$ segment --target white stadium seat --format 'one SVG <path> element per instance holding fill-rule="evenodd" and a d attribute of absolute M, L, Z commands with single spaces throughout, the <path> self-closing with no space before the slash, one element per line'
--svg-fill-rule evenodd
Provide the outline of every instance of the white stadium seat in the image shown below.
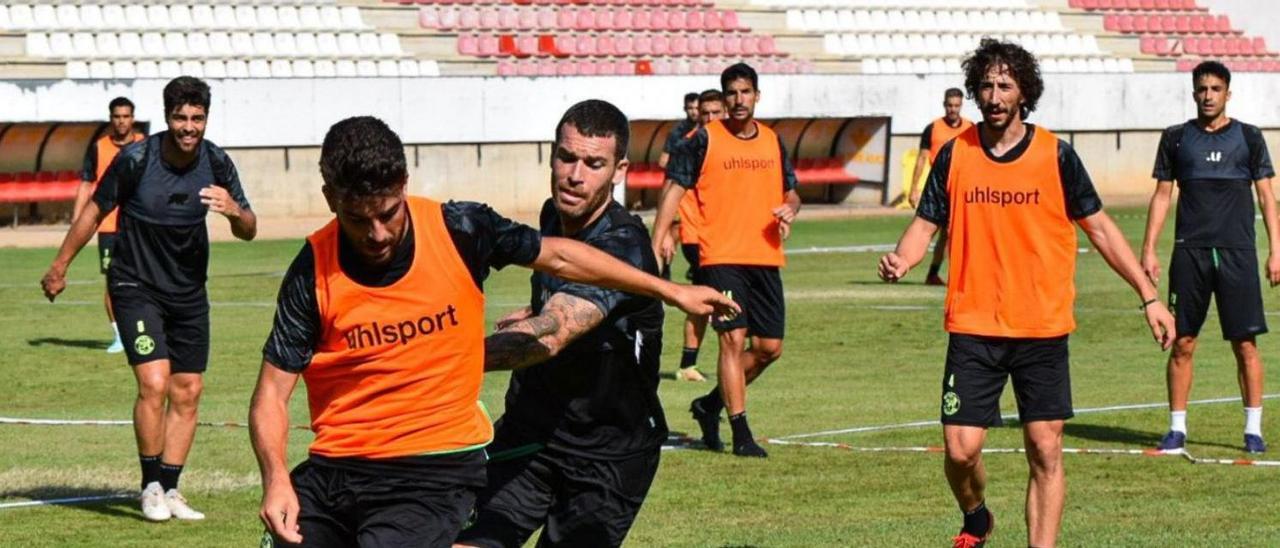
<path fill-rule="evenodd" d="M 234 51 L 231 40 L 230 34 L 223 32 L 213 32 L 208 34 L 209 55 L 213 57 L 225 58 L 234 55 Z"/>
<path fill-rule="evenodd" d="M 247 78 L 250 76 L 247 62 L 243 60 L 237 59 L 235 60 L 230 60 L 225 63 L 226 72 L 228 78 Z"/>
<path fill-rule="evenodd" d="M 183 33 L 169 32 L 163 34 L 164 48 L 168 56 L 177 57 L 185 57 L 189 56 L 186 37 Z"/>
<path fill-rule="evenodd" d="M 358 75 L 355 61 L 347 59 L 335 61 L 335 76 L 340 77 L 355 77 Z"/>
<path fill-rule="evenodd" d="M 180 63 L 180 72 L 184 75 L 200 78 L 204 78 L 203 64 L 199 61 L 193 60 L 185 60 Z"/>
<path fill-rule="evenodd" d="M 418 62 L 419 61 L 406 59 L 398 62 L 398 72 L 401 77 L 417 77 L 421 75 L 420 66 Z"/>
<path fill-rule="evenodd" d="M 235 7 L 235 15 L 238 27 L 246 29 L 258 29 L 256 11 L 252 5 L 240 5 Z"/>
<path fill-rule="evenodd" d="M 192 10 L 190 7 L 183 5 L 175 5 L 170 7 L 169 12 L 169 19 L 170 17 L 169 27 L 176 29 L 190 29 L 195 27 Z"/>
<path fill-rule="evenodd" d="M 309 60 L 295 60 L 291 62 L 293 77 L 298 78 L 311 78 L 315 77 L 315 72 L 313 62 Z"/>
<path fill-rule="evenodd" d="M 295 35 L 295 39 L 298 55 L 306 57 L 316 57 L 320 55 L 320 51 L 317 43 L 317 39 L 315 34 L 303 32 Z"/>
<path fill-rule="evenodd" d="M 57 19 L 55 7 L 47 4 L 37 4 L 32 9 L 32 13 L 34 24 L 32 28 L 50 30 L 58 30 L 62 29 Z"/>
<path fill-rule="evenodd" d="M 133 79 L 137 78 L 136 68 L 134 63 L 130 61 L 114 61 L 111 64 L 114 79 Z"/>
<path fill-rule="evenodd" d="M 342 55 L 337 36 L 332 33 L 320 33 L 316 35 L 317 47 L 320 55 L 331 57 L 336 57 Z"/>
<path fill-rule="evenodd" d="M 207 60 L 203 62 L 203 72 L 206 78 L 215 79 L 227 78 L 227 70 L 224 62 L 220 60 Z"/>
<path fill-rule="evenodd" d="M 273 36 L 269 33 L 260 32 L 252 34 L 254 52 L 256 55 L 271 56 L 276 54 L 275 42 Z M 251 70 L 252 73 L 252 65 Z"/>
<path fill-rule="evenodd" d="M 278 29 L 280 27 L 275 6 L 262 5 L 257 7 L 256 12 L 257 28 L 268 30 Z"/>
<path fill-rule="evenodd" d="M 423 60 L 419 62 L 419 72 L 421 76 L 436 77 L 440 76 L 440 71 L 438 62 L 435 60 Z"/>
<path fill-rule="evenodd" d="M 294 6 L 281 6 L 277 8 L 278 27 L 285 30 L 298 30 L 302 28 L 299 16 L 298 8 Z"/>
<path fill-rule="evenodd" d="M 66 33 L 51 33 L 48 38 L 49 51 L 48 55 L 54 57 L 70 57 L 74 56 L 74 48 L 72 44 L 71 35 Z"/>
<path fill-rule="evenodd" d="M 108 4 L 101 7 L 102 22 L 103 28 L 118 30 L 138 30 L 136 29 L 130 29 L 126 13 L 123 6 L 114 4 Z M 81 9 L 86 9 L 92 6 L 85 6 Z M 82 11 L 82 20 L 85 15 Z"/>
<path fill-rule="evenodd" d="M 213 55 L 212 50 L 208 35 L 200 32 L 192 32 L 186 34 L 187 40 L 187 49 L 190 55 L 194 57 L 203 58 Z"/>
<path fill-rule="evenodd" d="M 235 55 L 244 56 L 251 56 L 255 54 L 254 41 L 252 35 L 246 32 L 235 32 L 230 35 L 231 46 Z"/>
<path fill-rule="evenodd" d="M 21 31 L 34 29 L 36 25 L 31 6 L 24 4 L 16 4 L 9 7 L 9 28 L 15 30 Z M 87 73 L 87 64 L 84 71 Z"/>
<path fill-rule="evenodd" d="M 135 66 L 137 77 L 141 79 L 153 79 L 160 78 L 160 74 L 158 65 L 155 61 L 149 60 L 135 62 Z"/>
<path fill-rule="evenodd" d="M 125 21 L 124 26 L 131 29 L 140 30 L 150 29 L 151 27 L 147 17 L 147 11 L 145 7 L 141 5 L 131 4 L 124 8 Z"/>
<path fill-rule="evenodd" d="M 334 6 L 324 6 L 320 8 L 319 13 L 323 28 L 338 30 L 347 30 L 343 25 L 343 20 L 340 10 Z"/>
<path fill-rule="evenodd" d="M 179 62 L 174 60 L 162 60 L 158 62 L 159 73 L 161 78 L 170 79 L 175 78 L 182 75 L 181 66 Z"/>
<path fill-rule="evenodd" d="M 357 76 L 362 77 L 378 77 L 378 72 L 377 65 L 373 60 L 364 59 L 356 61 L 356 66 Z"/>
<path fill-rule="evenodd" d="M 320 16 L 318 7 L 309 5 L 300 7 L 298 14 L 300 27 L 304 29 L 316 30 L 325 29 L 324 25 Z"/>
<path fill-rule="evenodd" d="M 242 28 L 237 20 L 234 8 L 229 5 L 217 5 L 213 7 L 214 26 L 221 29 L 232 30 Z"/>
<path fill-rule="evenodd" d="M 270 63 L 264 59 L 254 59 L 249 61 L 248 72 L 248 77 L 253 78 L 267 78 L 271 77 Z"/>
<path fill-rule="evenodd" d="M 317 60 L 313 63 L 314 75 L 317 77 L 336 77 L 337 74 L 334 62 L 332 60 L 324 59 L 322 60 Z"/>
<path fill-rule="evenodd" d="M 377 75 L 380 77 L 398 77 L 400 76 L 398 63 L 395 60 L 385 59 L 377 62 Z"/>
<path fill-rule="evenodd" d="M 146 8 L 147 19 L 149 24 L 149 28 L 160 30 L 165 30 L 171 28 L 168 9 L 166 5 L 151 5 Z"/>
<path fill-rule="evenodd" d="M 293 33 L 282 32 L 274 34 L 274 44 L 277 55 L 288 57 L 295 57 L 299 54 Z"/>
<path fill-rule="evenodd" d="M 66 74 L 68 79 L 88 79 L 90 76 L 90 72 L 88 63 L 81 61 L 74 61 L 66 63 Z"/>
<path fill-rule="evenodd" d="M 292 78 L 293 76 L 292 65 L 288 60 L 282 59 L 275 59 L 270 62 L 270 76 L 274 78 Z"/>
<path fill-rule="evenodd" d="M 63 29 L 78 29 L 82 28 L 79 9 L 75 5 L 63 4 L 55 7 L 56 23 L 58 28 Z"/>
<path fill-rule="evenodd" d="M 205 4 L 198 4 L 191 7 L 191 12 L 192 28 L 199 29 L 216 29 L 223 28 L 223 30 L 230 30 L 219 26 L 217 20 L 213 6 Z"/>
<path fill-rule="evenodd" d="M 364 24 L 358 7 L 352 6 L 344 6 L 340 9 L 342 25 L 343 28 L 356 30 L 365 29 L 366 25 Z"/>

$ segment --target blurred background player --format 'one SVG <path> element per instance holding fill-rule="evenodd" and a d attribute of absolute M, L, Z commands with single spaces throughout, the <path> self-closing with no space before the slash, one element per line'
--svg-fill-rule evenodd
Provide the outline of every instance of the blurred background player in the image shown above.
<path fill-rule="evenodd" d="M 105 132 L 91 143 L 86 153 L 81 176 L 81 184 L 77 186 L 73 212 L 72 226 L 94 193 L 107 170 L 120 150 L 127 145 L 143 140 L 146 136 L 134 130 L 134 105 L 128 98 L 118 97 L 109 102 L 109 124 Z M 98 226 L 97 241 L 100 274 L 106 275 L 110 264 L 117 226 L 117 209 L 113 208 Z M 113 354 L 123 352 L 124 348 L 112 310 L 109 292 L 104 291 L 105 308 L 112 330 L 114 339 L 106 351 Z"/>
<path fill-rule="evenodd" d="M 668 233 L 674 234 L 678 232 L 681 252 L 689 267 L 686 278 L 694 284 L 702 283 L 699 268 L 700 264 L 698 248 L 698 227 L 701 223 L 695 192 L 686 192 L 679 205 L 679 218 L 675 221 L 677 226 Z M 675 375 L 676 380 L 699 382 L 705 382 L 706 378 L 696 367 L 701 344 L 704 338 L 708 320 L 706 316 L 686 316 L 684 323 L 684 345 L 682 351 L 680 366 Z M 685 139 L 692 137 L 696 130 L 704 127 L 713 120 L 723 120 L 725 116 L 723 97 L 719 90 L 709 89 L 698 95 L 698 126 L 691 130 L 685 135 Z M 674 183 L 667 181 L 668 185 Z"/>
<path fill-rule="evenodd" d="M 1266 447 L 1262 435 L 1263 366 L 1254 338 L 1267 330 L 1258 272 L 1255 230 L 1255 205 L 1249 190 L 1255 190 L 1270 244 L 1266 271 L 1271 287 L 1280 283 L 1280 225 L 1271 182 L 1274 172 L 1262 132 L 1256 127 L 1228 117 L 1225 110 L 1231 95 L 1229 70 L 1219 62 L 1205 61 L 1192 70 L 1193 98 L 1197 107 L 1197 118 L 1165 129 L 1158 147 L 1153 174 L 1158 183 L 1151 200 L 1143 249 L 1143 268 L 1153 283 L 1158 283 L 1160 268 L 1156 247 L 1168 211 L 1175 179 L 1179 189 L 1175 243 L 1169 271 L 1169 299 L 1176 316 L 1178 335 L 1166 366 L 1171 426 L 1157 448 L 1172 453 L 1184 451 L 1187 432 L 1186 417 L 1197 338 L 1210 306 L 1211 295 L 1215 295 L 1221 329 L 1235 356 L 1245 418 L 1243 450 L 1250 453 L 1263 453 Z"/>
<path fill-rule="evenodd" d="M 1062 454 L 1063 422 L 1073 416 L 1067 338 L 1074 329 L 1074 279 L 1077 250 L 1077 223 L 1106 262 L 1137 291 L 1154 338 L 1166 349 L 1175 336 L 1172 316 L 1158 300 L 1156 287 L 1148 281 L 1119 229 L 1105 212 L 1089 176 L 1072 147 L 1047 129 L 1023 122 L 1044 92 L 1036 57 L 1015 44 L 985 38 L 963 64 L 966 90 L 977 102 L 984 120 L 940 148 L 916 215 L 893 252 L 880 259 L 879 276 L 895 283 L 924 258 L 932 235 L 943 225 L 952 231 L 951 272 L 945 310 L 945 329 L 950 333 L 940 406 L 945 446 L 945 474 L 965 520 L 952 545 L 956 548 L 984 546 L 995 524 L 985 504 L 986 471 L 981 455 L 988 427 L 1001 425 L 999 399 L 1008 378 L 1012 377 L 1030 472 L 1026 497 L 1027 546 L 1054 547 L 1060 527 L 1066 491 Z"/>
<path fill-rule="evenodd" d="M 665 169 L 675 148 L 688 138 L 692 132 L 699 127 L 699 119 L 698 102 L 699 92 L 689 92 L 684 95 L 682 104 L 685 117 L 673 125 L 664 141 L 663 148 L 658 161 L 659 167 Z M 661 266 L 661 276 L 667 279 L 671 279 L 670 262 L 663 262 Z M 678 235 L 673 232 L 669 236 L 674 242 Z M 679 373 L 676 378 L 680 380 Z M 681 374 L 687 374 L 681 370 Z M 698 380 L 696 379 L 684 379 L 688 380 Z"/>
<path fill-rule="evenodd" d="M 738 456 L 767 457 L 767 453 L 753 438 L 746 416 L 746 386 L 781 356 L 785 324 L 785 306 L 780 269 L 785 263 L 782 245 L 802 203 L 796 191 L 797 181 L 781 138 L 766 125 L 754 121 L 754 110 L 760 96 L 757 72 L 744 62 L 729 66 L 721 75 L 722 95 L 729 116 L 722 121 L 712 120 L 677 148 L 666 170 L 666 178 L 674 183 L 666 186 L 659 204 L 654 226 L 656 253 L 660 262 L 670 263 L 675 247 L 668 241 L 672 220 L 686 192 L 694 191 L 701 215 L 698 229 L 700 281 L 724 293 L 741 305 L 743 312 L 735 317 L 713 317 L 713 326 L 719 334 L 718 386 L 705 396 L 691 401 L 691 412 L 701 427 L 703 442 L 712 450 L 722 449 L 719 433 L 719 415 L 727 408 L 733 433 L 733 453 Z"/>
<path fill-rule="evenodd" d="M 537 231 L 504 218 L 485 205 L 473 202 L 439 202 L 407 195 L 407 164 L 401 139 L 380 120 L 368 116 L 344 119 L 327 131 L 321 153 L 322 193 L 336 217 L 308 238 L 281 282 L 274 323 L 263 350 L 263 359 L 250 410 L 251 441 L 260 467 L 263 495 L 259 517 L 267 528 L 264 544 L 323 546 L 449 546 L 472 511 L 476 488 L 485 484 L 485 448 L 494 432 L 479 397 L 484 370 L 484 281 L 491 270 L 519 263 L 564 279 L 612 286 L 640 295 L 660 297 L 687 310 L 703 313 L 731 310 L 732 303 L 710 289 L 676 285 L 648 275 L 586 245 L 563 238 L 542 238 Z M 313 439 L 307 459 L 289 472 L 286 465 L 290 397 L 300 377 L 306 381 Z"/>
<path fill-rule="evenodd" d="M 933 121 L 922 131 L 919 149 L 911 180 L 913 184 L 908 198 L 912 208 L 918 207 L 923 186 L 915 184 L 932 164 L 941 146 L 968 129 L 974 124 L 960 115 L 963 104 L 963 91 L 958 88 L 948 88 L 944 94 L 944 116 Z M 945 259 L 947 247 L 947 227 L 940 227 L 938 233 L 933 255 L 926 279 L 926 285 L 946 286 L 945 280 L 940 277 L 940 268 Z"/>
<path fill-rule="evenodd" d="M 506 316 L 485 343 L 485 370 L 512 370 L 503 417 L 496 423 L 494 441 L 489 448 L 488 483 L 478 499 L 476 517 L 457 542 L 462 545 L 491 548 L 523 546 L 535 530 L 542 529 L 537 546 L 620 546 L 639 512 L 656 472 L 667 426 L 657 391 L 664 310 L 658 299 L 568 281 L 538 271 L 532 275 L 531 305 Z M 658 270 L 646 226 L 611 197 L 613 186 L 626 178 L 629 124 L 625 115 L 607 101 L 587 100 L 568 109 L 557 126 L 552 164 L 551 198 L 543 205 L 539 230 L 544 237 L 563 236 L 588 244 L 635 268 L 657 275 Z"/>
<path fill-rule="evenodd" d="M 118 231 L 108 275 L 108 291 L 138 388 L 133 417 L 142 474 L 141 510 L 146 520 L 203 519 L 205 515 L 192 509 L 176 488 L 194 439 L 198 407 L 209 356 L 209 303 L 206 288 L 209 248 L 206 215 L 211 212 L 227 217 L 235 238 L 253 240 L 258 223 L 243 192 L 235 166 L 223 150 L 204 138 L 211 96 L 207 83 L 185 75 L 169 82 L 162 91 L 167 129 L 121 151 L 70 229 L 41 285 L 50 302 L 65 288 L 65 270 L 109 212 L 119 206 Z"/>

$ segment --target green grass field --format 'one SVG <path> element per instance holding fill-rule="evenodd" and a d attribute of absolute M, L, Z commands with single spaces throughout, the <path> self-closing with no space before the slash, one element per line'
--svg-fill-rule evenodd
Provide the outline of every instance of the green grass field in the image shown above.
<path fill-rule="evenodd" d="M 665 451 L 658 477 L 628 541 L 635 546 L 944 546 L 959 527 L 958 513 L 942 475 L 941 455 L 934 453 L 863 453 L 831 448 L 769 445 L 770 459 L 752 461 L 695 450 Z M 789 318 L 785 356 L 750 390 L 750 411 L 756 435 L 773 437 L 937 419 L 946 335 L 941 329 L 942 289 L 922 286 L 922 269 L 897 286 L 882 285 L 873 273 L 879 252 L 792 255 L 785 276 Z M 1194 465 L 1178 457 L 1067 455 L 1069 492 L 1061 542 L 1065 546 L 1275 546 L 1280 545 L 1280 468 Z M 89 247 L 72 268 L 69 288 L 54 306 L 44 301 L 37 284 L 53 253 L 53 249 L 0 251 L 0 416 L 57 419 L 128 419 L 135 385 L 122 357 L 105 355 L 108 332 L 100 305 L 103 287 Z M 206 522 L 153 524 L 142 521 L 134 500 L 58 507 L 0 509 L 0 546 L 256 546 L 262 530 L 256 516 L 260 492 L 246 428 L 206 427 L 200 429 L 182 484 L 193 505 L 209 514 Z M 211 269 L 213 348 L 200 415 L 204 421 L 244 421 L 280 276 L 300 244 L 296 241 L 214 244 Z M 1096 253 L 1084 253 L 1078 263 L 1078 330 L 1072 337 L 1074 399 L 1077 409 L 1164 402 L 1164 354 L 1152 343 L 1129 287 L 1112 274 Z M 0 503 L 136 491 L 138 470 L 132 431 L 126 426 L 0 425 Z M 1067 427 L 1068 448 L 1137 449 L 1153 446 L 1167 426 L 1167 411 L 1158 407 L 1079 414 Z M 988 504 L 998 516 L 994 546 L 1025 546 L 1022 506 L 1027 466 L 1019 454 L 988 454 Z M 1189 451 L 1200 457 L 1240 458 L 1242 414 L 1238 401 L 1192 406 Z M 800 222 L 789 247 L 883 244 L 895 241 L 907 217 Z M 1233 361 L 1211 312 L 1201 348 L 1193 399 L 1238 398 Z M 868 447 L 940 445 L 940 427 L 926 426 L 802 438 Z M 486 285 L 491 319 L 527 301 L 527 270 L 512 268 L 494 275 Z M 686 408 L 707 386 L 664 380 L 660 391 L 673 432 L 697 433 Z M 680 315 L 668 316 L 664 371 L 674 370 L 680 353 Z M 1013 448 L 1022 445 L 1016 423 L 990 431 L 989 448 Z M 500 414 L 506 375 L 488 376 L 483 400 Z M 1259 340 L 1272 379 L 1280 378 L 1275 338 Z M 290 437 L 291 462 L 303 460 L 311 433 L 299 429 Z M 1138 211 L 1119 211 L 1121 224 L 1130 238 L 1138 238 L 1143 220 Z M 1280 444 L 1280 426 L 1273 405 L 1263 428 L 1269 440 Z M 305 396 L 299 392 L 293 399 L 293 421 L 306 423 Z M 703 351 L 703 372 L 714 372 L 715 343 Z M 1272 322 L 1280 307 L 1268 291 Z M 1012 395 L 1005 393 L 1004 412 L 1014 412 Z"/>

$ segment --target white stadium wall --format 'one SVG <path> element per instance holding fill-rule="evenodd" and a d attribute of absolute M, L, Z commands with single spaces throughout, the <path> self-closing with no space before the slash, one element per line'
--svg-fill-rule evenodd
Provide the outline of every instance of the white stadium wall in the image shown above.
<path fill-rule="evenodd" d="M 568 105 L 588 97 L 611 100 L 633 119 L 676 118 L 683 93 L 719 86 L 715 77 L 587 78 L 463 78 L 238 80 L 211 81 L 214 97 L 207 137 L 233 152 L 251 196 L 263 212 L 293 215 L 325 214 L 318 196 L 317 148 L 330 124 L 349 115 L 371 114 L 386 120 L 408 145 L 415 191 L 439 197 L 485 200 L 508 212 L 536 212 L 546 191 L 547 171 L 545 143 L 551 141 L 554 125 Z M 1194 116 L 1188 73 L 1137 73 L 1133 74 L 1047 75 L 1045 94 L 1030 121 L 1052 129 L 1074 141 L 1104 196 L 1133 200 L 1149 191 L 1149 171 L 1159 129 Z M 795 75 L 761 79 L 762 101 L 756 112 L 761 118 L 891 116 L 890 197 L 900 194 L 901 156 L 914 145 L 919 130 L 940 113 L 943 89 L 962 84 L 956 77 L 899 75 Z M 137 117 L 160 129 L 162 80 L 64 81 L 0 81 L 0 121 L 74 121 L 103 119 L 108 100 L 122 94 L 137 102 Z M 1238 74 L 1234 79 L 1230 115 L 1271 130 L 1280 128 L 1280 74 Z M 878 204 L 883 193 L 879 188 L 854 191 L 846 202 Z M 1277 131 L 1267 132 L 1273 157 L 1279 157 Z M 976 108 L 967 102 L 964 115 L 977 118 Z"/>

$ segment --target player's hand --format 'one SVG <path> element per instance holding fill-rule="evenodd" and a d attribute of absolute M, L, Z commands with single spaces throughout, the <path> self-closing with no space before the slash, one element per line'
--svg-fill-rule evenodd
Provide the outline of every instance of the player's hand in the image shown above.
<path fill-rule="evenodd" d="M 533 312 L 531 308 L 526 306 L 512 312 L 499 319 L 495 325 L 495 330 L 501 330 L 517 322 L 525 320 L 533 316 Z"/>
<path fill-rule="evenodd" d="M 300 544 L 303 540 L 298 522 L 299 504 L 297 496 L 291 484 L 287 482 L 269 484 L 264 491 L 260 513 L 260 519 L 272 534 L 289 543 Z"/>
<path fill-rule="evenodd" d="M 893 283 L 898 281 L 904 277 L 909 269 L 907 262 L 893 251 L 883 256 L 880 261 L 878 267 L 878 275 L 884 281 Z"/>
<path fill-rule="evenodd" d="M 772 213 L 778 221 L 784 224 L 790 224 L 796 219 L 797 213 L 791 206 L 784 204 L 773 209 Z"/>
<path fill-rule="evenodd" d="M 238 203 L 232 199 L 229 193 L 225 188 L 215 185 L 211 185 L 200 190 L 201 203 L 208 207 L 209 211 L 222 214 L 228 218 L 240 216 L 241 209 Z"/>
<path fill-rule="evenodd" d="M 1273 254 L 1269 256 L 1267 263 L 1267 276 L 1271 287 L 1275 287 L 1280 284 L 1280 256 Z"/>
<path fill-rule="evenodd" d="M 55 298 L 66 288 L 65 272 L 65 268 L 59 268 L 55 266 L 51 266 L 50 268 L 42 278 L 41 285 L 45 296 L 50 302 L 54 302 Z"/>
<path fill-rule="evenodd" d="M 674 238 L 667 237 L 658 242 L 654 242 L 654 252 L 659 264 L 658 267 L 660 271 L 666 266 L 671 264 L 674 257 L 675 249 Z"/>
<path fill-rule="evenodd" d="M 1159 260 L 1154 252 L 1145 252 L 1142 257 L 1141 264 L 1144 272 L 1153 285 L 1158 285 L 1161 269 Z"/>
<path fill-rule="evenodd" d="M 734 318 L 741 312 L 739 305 L 728 296 L 706 286 L 671 284 L 673 288 L 666 299 L 667 303 L 677 307 L 690 316 L 706 316 L 713 315 L 725 318 Z"/>
<path fill-rule="evenodd" d="M 791 224 L 786 222 L 779 221 L 779 235 L 781 240 L 785 241 L 789 238 L 791 231 Z"/>
<path fill-rule="evenodd" d="M 1146 319 L 1155 340 L 1163 350 L 1169 350 L 1177 336 L 1174 318 L 1162 302 L 1156 301 L 1144 308 Z"/>

